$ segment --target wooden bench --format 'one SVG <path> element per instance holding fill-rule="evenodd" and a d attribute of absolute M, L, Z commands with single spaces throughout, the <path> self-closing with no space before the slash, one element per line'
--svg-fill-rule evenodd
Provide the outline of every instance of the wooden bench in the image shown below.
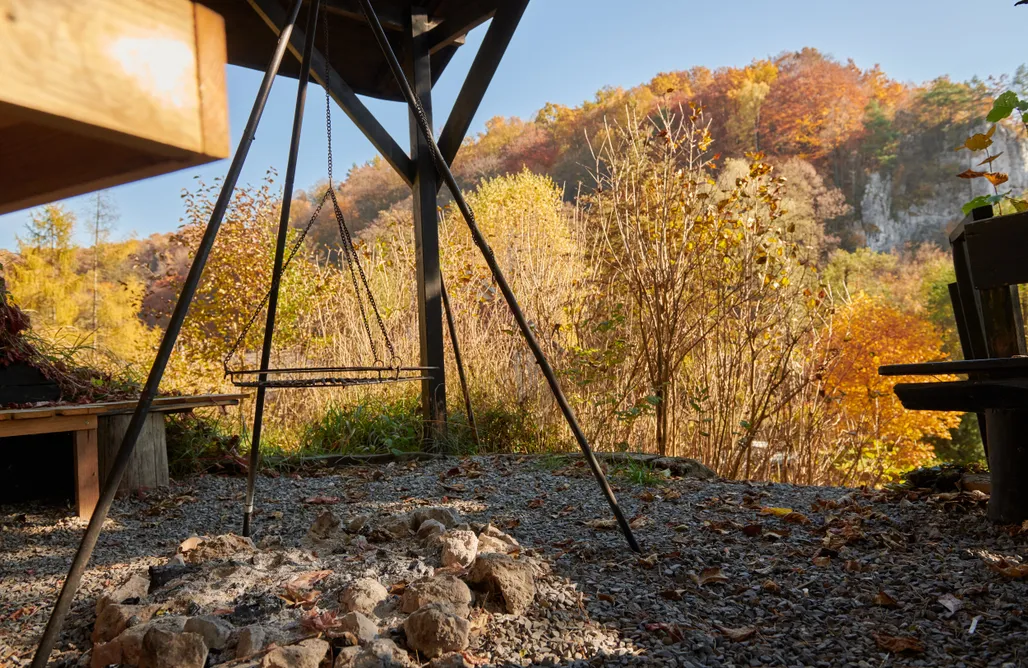
<path fill-rule="evenodd" d="M 894 391 L 906 409 L 976 412 L 991 476 L 990 519 L 1001 524 L 1020 523 L 1028 519 L 1028 360 L 1018 284 L 1028 283 L 1028 212 L 993 218 L 992 207 L 980 207 L 950 232 L 956 281 L 948 286 L 964 359 L 960 361 L 882 366 L 878 373 L 888 376 L 931 376 L 966 375 L 966 379 L 897 384 Z"/>
<path fill-rule="evenodd" d="M 98 500 L 100 487 L 119 447 L 129 419 L 136 405 L 135 400 L 90 404 L 59 405 L 36 408 L 0 410 L 0 438 L 17 436 L 72 432 L 74 444 L 75 495 L 78 516 L 87 519 L 91 516 Z M 247 394 L 214 394 L 192 396 L 158 397 L 154 402 L 133 456 L 133 462 L 122 481 L 122 490 L 168 485 L 168 466 L 164 435 L 164 414 L 186 412 L 200 407 L 237 405 Z"/>

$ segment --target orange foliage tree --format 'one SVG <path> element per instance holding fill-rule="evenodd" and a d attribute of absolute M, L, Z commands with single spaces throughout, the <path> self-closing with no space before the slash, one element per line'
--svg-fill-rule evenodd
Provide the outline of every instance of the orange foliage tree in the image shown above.
<path fill-rule="evenodd" d="M 839 450 L 834 464 L 842 484 L 875 484 L 896 479 L 902 472 L 929 463 L 934 457 L 934 449 L 925 437 L 949 438 L 949 429 L 958 425 L 961 417 L 955 413 L 905 410 L 892 390 L 900 378 L 879 376 L 878 367 L 885 364 L 933 361 L 943 359 L 941 335 L 931 323 L 917 316 L 904 312 L 882 300 L 860 293 L 836 312 L 829 345 L 838 356 L 825 381 L 825 392 L 832 401 L 830 410 L 838 411 L 837 436 Z"/>

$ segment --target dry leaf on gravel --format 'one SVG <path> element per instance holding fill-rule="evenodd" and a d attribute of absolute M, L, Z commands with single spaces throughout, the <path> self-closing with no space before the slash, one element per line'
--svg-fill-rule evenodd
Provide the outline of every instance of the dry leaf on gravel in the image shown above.
<path fill-rule="evenodd" d="M 876 644 L 880 649 L 896 654 L 907 653 L 920 653 L 924 652 L 924 646 L 922 642 L 916 638 L 905 636 L 893 636 L 881 634 L 874 636 Z"/>
<path fill-rule="evenodd" d="M 708 584 L 728 582 L 728 578 L 723 574 L 721 567 L 710 567 L 702 569 L 698 576 L 694 576 L 696 584 L 702 586 Z"/>
<path fill-rule="evenodd" d="M 543 497 L 539 497 L 529 501 L 527 505 L 528 508 L 533 509 L 542 507 L 545 503 L 545 499 Z"/>
<path fill-rule="evenodd" d="M 769 593 L 774 593 L 776 594 L 781 592 L 781 587 L 777 583 L 772 580 L 768 579 L 762 583 L 761 588 L 765 591 Z"/>
<path fill-rule="evenodd" d="M 815 566 L 822 567 L 826 567 L 830 566 L 831 562 L 831 558 L 827 556 L 816 556 L 811 560 Z"/>
<path fill-rule="evenodd" d="M 880 590 L 874 597 L 872 601 L 874 605 L 882 607 L 893 608 L 899 607 L 899 603 L 894 598 L 884 591 Z"/>
<path fill-rule="evenodd" d="M 730 628 L 721 626 L 717 626 L 718 630 L 726 637 L 735 642 L 741 642 L 752 638 L 756 633 L 756 628 L 754 627 Z"/>
<path fill-rule="evenodd" d="M 332 574 L 333 570 L 319 570 L 315 571 L 310 571 L 298 574 L 286 583 L 285 587 L 288 589 L 292 588 L 296 590 L 307 589 L 317 582 Z"/>
<path fill-rule="evenodd" d="M 648 517 L 640 515 L 633 518 L 629 523 L 630 529 L 638 529 L 644 527 L 648 522 Z"/>
<path fill-rule="evenodd" d="M 1028 564 L 1019 562 L 1016 558 L 1012 558 L 982 550 L 975 552 L 990 569 L 1007 578 L 1014 579 L 1019 579 L 1028 578 Z"/>
<path fill-rule="evenodd" d="M 684 590 L 678 589 L 668 589 L 660 592 L 660 596 L 668 600 L 675 601 L 681 601 L 683 598 L 683 594 Z"/>
<path fill-rule="evenodd" d="M 601 593 L 597 595 L 597 599 L 611 604 L 615 603 L 615 598 L 609 594 Z"/>
<path fill-rule="evenodd" d="M 337 503 L 340 501 L 340 497 L 329 496 L 316 496 L 305 499 L 304 503 L 311 505 L 332 505 Z"/>
<path fill-rule="evenodd" d="M 794 511 L 782 516 L 783 521 L 790 523 L 797 524 L 806 524 L 810 523 L 809 518 L 805 515 L 801 513 Z"/>
<path fill-rule="evenodd" d="M 648 503 L 655 501 L 655 495 L 650 491 L 645 491 L 638 496 L 638 500 Z"/>
<path fill-rule="evenodd" d="M 778 507 L 761 507 L 759 511 L 761 515 L 773 515 L 779 517 L 784 517 L 789 515 L 794 512 L 792 508 Z"/>
<path fill-rule="evenodd" d="M 597 530 L 612 530 L 617 528 L 617 523 L 615 519 L 595 519 L 583 521 L 583 524 L 588 527 Z"/>
<path fill-rule="evenodd" d="M 762 525 L 758 524 L 751 524 L 742 527 L 742 533 L 749 537 L 755 537 L 761 535 L 763 529 Z"/>

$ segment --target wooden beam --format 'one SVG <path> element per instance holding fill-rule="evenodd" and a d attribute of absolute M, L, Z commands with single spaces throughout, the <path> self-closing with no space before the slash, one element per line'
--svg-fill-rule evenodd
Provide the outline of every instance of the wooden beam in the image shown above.
<path fill-rule="evenodd" d="M 334 69 L 328 67 L 329 77 L 328 88 L 331 97 L 409 187 L 413 182 L 413 164 L 411 159 Z M 248 0 L 251 6 L 278 36 L 286 19 L 285 12 L 276 0 Z M 315 48 L 312 57 L 311 78 L 324 87 L 325 81 L 326 62 L 322 53 Z M 302 51 L 305 40 L 305 33 L 295 26 L 290 37 L 289 51 L 298 59 L 302 61 Z"/>
<path fill-rule="evenodd" d="M 430 54 L 434 54 L 441 49 L 454 44 L 462 44 L 464 36 L 470 31 L 489 20 L 496 14 L 498 2 L 493 2 L 491 7 L 483 13 L 483 5 L 479 3 L 472 3 L 462 7 L 425 33 L 422 37 Z"/>
<path fill-rule="evenodd" d="M 446 416 L 445 365 L 442 314 L 442 284 L 440 270 L 437 200 L 439 180 L 430 145 L 420 130 L 416 117 L 409 112 L 411 154 L 416 170 L 412 188 L 415 242 L 420 351 L 420 362 L 422 366 L 434 367 L 427 380 L 422 381 L 422 407 L 429 450 L 445 445 Z M 412 6 L 408 32 L 405 39 L 406 60 L 404 64 L 406 75 L 421 103 L 430 127 L 432 122 L 432 96 L 431 56 L 424 47 L 423 36 L 428 30 L 426 12 L 421 8 Z"/>
<path fill-rule="evenodd" d="M 96 429 L 97 419 L 93 414 L 85 416 L 58 416 L 26 420 L 11 420 L 0 422 L 0 438 L 19 436 Z"/>
<path fill-rule="evenodd" d="M 367 24 L 366 19 L 358 3 L 353 0 L 324 0 L 323 8 L 326 12 L 362 23 Z M 376 12 L 380 22 L 385 29 L 398 32 L 403 32 L 405 24 L 405 18 L 392 7 L 378 7 Z"/>
<path fill-rule="evenodd" d="M 89 519 L 92 515 L 98 501 L 100 492 L 98 447 L 97 442 L 97 427 L 74 432 L 74 458 L 77 514 L 81 519 Z"/>
<path fill-rule="evenodd" d="M 478 108 L 527 6 L 529 0 L 507 0 L 497 9 L 495 14 L 439 138 L 438 145 L 446 162 L 451 165 L 466 135 Z"/>

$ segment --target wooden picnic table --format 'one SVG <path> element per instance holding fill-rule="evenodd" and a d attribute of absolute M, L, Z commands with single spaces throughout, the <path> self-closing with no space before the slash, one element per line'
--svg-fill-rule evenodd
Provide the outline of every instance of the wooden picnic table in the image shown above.
<path fill-rule="evenodd" d="M 73 432 L 74 446 L 75 494 L 78 517 L 89 519 L 98 501 L 101 482 L 119 446 L 129 419 L 137 404 L 134 400 L 86 404 L 63 404 L 31 408 L 0 410 L 0 438 L 30 435 Z M 132 463 L 125 479 L 135 486 L 144 481 L 149 486 L 168 485 L 168 468 L 166 446 L 164 438 L 164 414 L 190 411 L 200 407 L 237 405 L 247 394 L 207 394 L 199 395 L 160 397 L 155 399 L 135 450 Z"/>

